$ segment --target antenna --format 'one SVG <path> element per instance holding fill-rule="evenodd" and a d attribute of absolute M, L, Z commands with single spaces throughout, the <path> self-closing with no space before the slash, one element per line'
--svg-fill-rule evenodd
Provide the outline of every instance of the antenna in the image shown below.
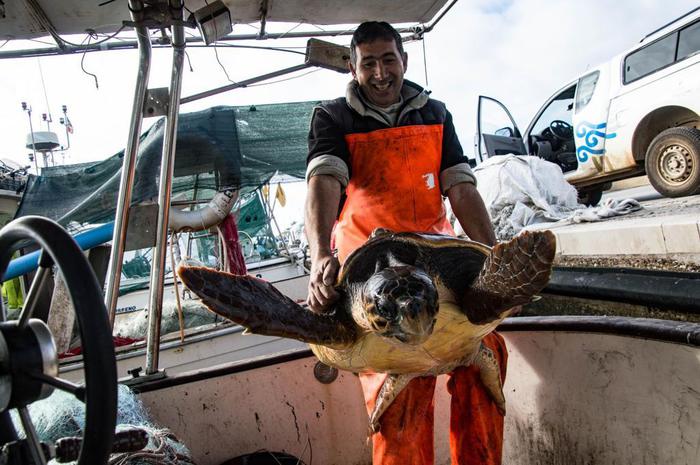
<path fill-rule="evenodd" d="M 28 155 L 30 162 L 34 161 L 35 170 L 38 175 L 38 168 L 36 160 L 37 160 L 36 153 L 36 146 L 34 138 L 34 134 L 31 117 L 32 109 L 30 105 L 23 101 L 21 104 L 23 111 L 27 112 L 29 122 L 31 139 L 31 143 L 32 153 Z"/>
<path fill-rule="evenodd" d="M 38 175 L 39 171 L 37 152 L 41 153 L 43 161 L 43 167 L 55 166 L 54 150 L 58 149 L 64 152 L 70 148 L 70 136 L 73 132 L 73 127 L 67 114 L 67 106 L 62 104 L 62 111 L 63 115 L 59 120 L 60 124 L 64 126 L 66 135 L 66 146 L 60 144 L 58 135 L 51 131 L 50 125 L 53 121 L 50 113 L 42 113 L 42 120 L 46 125 L 46 131 L 34 131 L 32 117 L 32 106 L 26 102 L 21 102 L 22 110 L 26 112 L 28 117 L 30 131 L 26 139 L 26 147 L 32 150 L 28 157 L 30 162 L 34 163 L 35 170 Z"/>

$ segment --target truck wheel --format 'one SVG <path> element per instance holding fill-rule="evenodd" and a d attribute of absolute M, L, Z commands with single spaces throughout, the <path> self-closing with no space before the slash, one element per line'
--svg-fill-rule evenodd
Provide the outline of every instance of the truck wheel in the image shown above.
<path fill-rule="evenodd" d="M 647 151 L 645 162 L 645 168 L 651 184 L 658 192 L 667 197 L 679 197 L 691 195 L 700 191 L 700 130 L 693 128 L 677 127 L 663 131 L 654 138 Z"/>
<path fill-rule="evenodd" d="M 596 206 L 600 201 L 602 197 L 603 192 L 604 188 L 593 188 L 589 189 L 583 189 L 578 191 L 578 202 L 587 206 Z"/>

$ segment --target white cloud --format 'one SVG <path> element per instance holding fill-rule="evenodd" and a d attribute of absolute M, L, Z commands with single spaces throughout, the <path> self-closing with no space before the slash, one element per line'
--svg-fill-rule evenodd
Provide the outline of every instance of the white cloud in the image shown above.
<path fill-rule="evenodd" d="M 475 127 L 477 96 L 483 94 L 497 98 L 508 106 L 520 127 L 524 129 L 546 98 L 588 68 L 609 59 L 631 47 L 645 35 L 697 6 L 694 0 L 680 0 L 661 2 L 650 0 L 622 0 L 614 2 L 603 0 L 575 1 L 517 0 L 497 15 L 484 8 L 489 0 L 478 2 L 461 1 L 426 38 L 427 57 L 430 68 L 429 83 L 435 97 L 445 101 L 453 114 L 465 152 L 471 155 Z M 423 79 L 414 73 L 415 79 Z"/>

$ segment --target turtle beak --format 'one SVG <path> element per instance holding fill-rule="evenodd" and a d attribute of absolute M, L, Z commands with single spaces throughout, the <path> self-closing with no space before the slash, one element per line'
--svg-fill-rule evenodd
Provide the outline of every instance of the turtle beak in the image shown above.
<path fill-rule="evenodd" d="M 412 345 L 418 345 L 424 343 L 432 334 L 436 319 L 434 313 L 424 308 L 427 304 L 423 299 L 407 299 L 396 303 L 398 307 L 397 319 L 392 321 L 383 332 L 382 336 L 395 339 L 402 343 Z"/>

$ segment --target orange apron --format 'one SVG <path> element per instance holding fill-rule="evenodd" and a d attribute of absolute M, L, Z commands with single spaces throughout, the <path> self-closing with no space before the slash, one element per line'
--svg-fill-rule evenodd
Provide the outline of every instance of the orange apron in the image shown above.
<path fill-rule="evenodd" d="M 443 127 L 439 125 L 407 126 L 345 136 L 351 156 L 351 177 L 346 190 L 347 198 L 334 231 L 334 241 L 338 249 L 339 260 L 342 264 L 347 256 L 366 241 L 373 230 L 379 227 L 399 232 L 427 232 L 455 235 L 447 219 L 439 184 Z M 452 372 L 447 390 L 452 394 L 450 434 L 451 457 L 453 465 L 498 465 L 501 461 L 503 419 L 483 387 L 476 367 L 462 367 Z M 381 431 L 373 436 L 373 464 L 378 465 L 433 465 L 433 407 L 434 377 L 420 377 L 411 381 L 382 416 Z M 368 413 L 372 411 L 385 374 L 359 374 Z M 483 340 L 494 351 L 501 367 L 504 380 L 507 355 L 503 339 L 493 332 Z"/>
<path fill-rule="evenodd" d="M 383 129 L 367 133 L 351 134 L 345 137 L 351 156 L 351 177 L 346 190 L 347 198 L 334 231 L 334 238 L 338 251 L 338 257 L 341 264 L 349 254 L 364 243 L 375 228 L 384 228 L 399 232 L 429 232 L 455 235 L 447 219 L 439 184 L 442 147 L 443 125 L 422 125 Z"/>

